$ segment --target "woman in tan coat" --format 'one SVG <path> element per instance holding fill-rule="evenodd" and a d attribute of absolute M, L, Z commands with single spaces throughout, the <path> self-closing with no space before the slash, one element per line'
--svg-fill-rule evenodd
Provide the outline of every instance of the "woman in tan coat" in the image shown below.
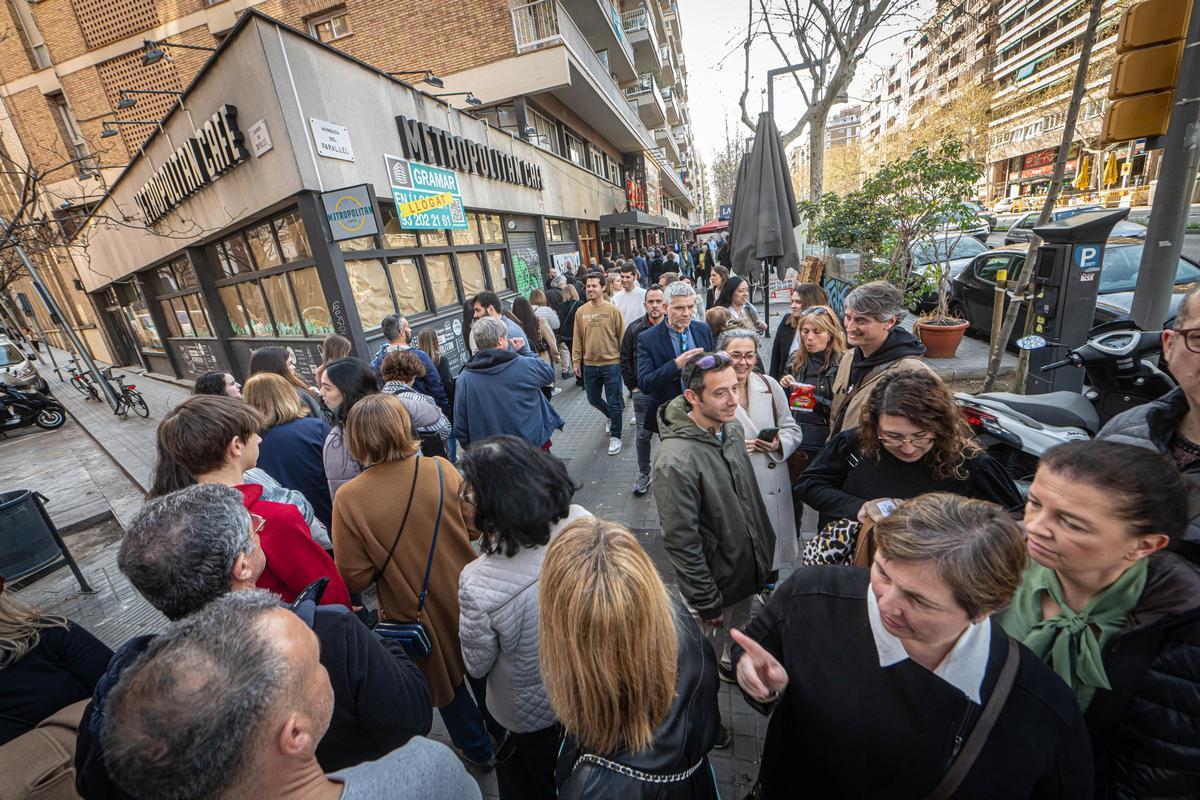
<path fill-rule="evenodd" d="M 413 436 L 410 418 L 401 401 L 390 394 L 373 394 L 357 402 L 346 422 L 346 446 L 350 455 L 365 466 L 363 471 L 337 491 L 333 509 L 333 541 L 337 568 L 352 591 L 362 591 L 377 581 L 381 619 L 397 622 L 415 622 L 430 551 L 434 552 L 421 619 L 433 647 L 428 655 L 415 660 L 425 676 L 452 741 L 469 761 L 486 768 L 494 762 L 493 748 L 480 711 L 464 682 L 464 667 L 459 636 L 458 580 L 464 566 L 477 557 L 469 542 L 480 535 L 473 525 L 473 513 L 460 496 L 461 476 L 447 459 L 419 456 L 420 444 Z M 440 504 L 442 511 L 435 544 L 433 536 Z"/>

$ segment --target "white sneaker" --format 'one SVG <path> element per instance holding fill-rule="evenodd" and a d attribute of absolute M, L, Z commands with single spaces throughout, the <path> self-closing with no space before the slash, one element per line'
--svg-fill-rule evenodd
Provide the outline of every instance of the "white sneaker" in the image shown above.
<path fill-rule="evenodd" d="M 562 388 L 557 386 L 555 386 L 552 391 L 552 397 L 558 395 L 562 392 Z"/>
<path fill-rule="evenodd" d="M 623 444 L 621 438 L 611 437 L 608 449 L 608 456 L 616 455 L 621 452 Z"/>

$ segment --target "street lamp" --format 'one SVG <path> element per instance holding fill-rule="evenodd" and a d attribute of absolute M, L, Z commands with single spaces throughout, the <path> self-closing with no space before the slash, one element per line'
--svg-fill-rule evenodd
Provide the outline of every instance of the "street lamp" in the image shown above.
<path fill-rule="evenodd" d="M 159 130 L 165 136 L 172 151 L 176 150 L 168 133 L 163 127 L 159 121 L 145 120 L 103 120 L 103 127 L 100 136 L 103 138 L 109 138 L 117 135 L 118 131 L 108 126 L 113 125 L 149 125 L 156 126 Z"/>
<path fill-rule="evenodd" d="M 165 40 L 156 41 L 147 39 L 144 43 L 144 52 L 142 56 L 142 66 L 148 66 L 154 64 L 165 58 L 172 61 L 163 48 L 178 48 L 211 52 L 215 52 L 217 48 L 169 42 Z"/>
<path fill-rule="evenodd" d="M 390 76 L 415 75 L 423 75 L 422 83 L 439 88 L 444 88 L 444 81 L 430 70 L 405 70 L 403 71 L 394 71 L 386 73 Z"/>
<path fill-rule="evenodd" d="M 478 106 L 482 105 L 482 101 L 478 98 L 474 96 L 472 92 L 468 91 L 456 92 L 430 95 L 433 97 L 440 98 L 455 96 L 466 96 L 466 103 L 472 106 Z"/>
<path fill-rule="evenodd" d="M 122 89 L 117 106 L 117 110 L 124 110 L 135 107 L 137 103 L 137 98 L 129 96 L 137 94 L 170 95 L 178 97 L 179 106 L 183 109 L 188 118 L 192 129 L 196 128 L 189 109 L 184 104 L 182 99 L 183 95 L 183 91 L 163 90 L 148 90 Z"/>

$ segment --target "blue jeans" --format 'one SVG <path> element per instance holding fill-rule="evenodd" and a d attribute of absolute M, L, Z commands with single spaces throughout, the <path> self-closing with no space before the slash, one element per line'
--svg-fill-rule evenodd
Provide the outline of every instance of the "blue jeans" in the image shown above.
<path fill-rule="evenodd" d="M 595 366 L 585 364 L 583 371 L 584 384 L 589 403 L 607 417 L 610 423 L 610 436 L 620 438 L 622 434 L 623 387 L 618 364 Z M 600 397 L 603 388 L 604 399 Z"/>
<path fill-rule="evenodd" d="M 471 760 L 481 764 L 489 762 L 494 755 L 491 740 L 479 708 L 469 692 L 465 682 L 456 688 L 453 700 L 448 704 L 439 708 L 444 723 L 452 741 Z"/>

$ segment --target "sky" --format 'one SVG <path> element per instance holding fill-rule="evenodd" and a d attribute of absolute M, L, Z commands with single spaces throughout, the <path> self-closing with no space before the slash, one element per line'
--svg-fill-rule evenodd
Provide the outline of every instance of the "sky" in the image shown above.
<path fill-rule="evenodd" d="M 753 133 L 741 123 L 738 102 L 743 83 L 743 56 L 739 44 L 745 28 L 747 8 L 745 0 L 679 0 L 684 52 L 688 71 L 688 96 L 695 146 L 707 169 L 724 141 L 724 120 L 728 117 L 731 136 L 751 137 Z M 871 78 L 895 56 L 904 35 L 913 23 L 907 21 L 881 33 L 859 69 L 848 93 L 852 103 L 863 95 Z M 777 51 L 765 44 L 751 52 L 751 90 L 747 104 L 752 119 L 766 106 L 765 75 L 767 70 L 783 64 Z M 779 126 L 790 128 L 802 113 L 800 92 L 783 79 L 777 79 L 775 101 Z M 800 145 L 797 139 L 788 149 Z"/>

